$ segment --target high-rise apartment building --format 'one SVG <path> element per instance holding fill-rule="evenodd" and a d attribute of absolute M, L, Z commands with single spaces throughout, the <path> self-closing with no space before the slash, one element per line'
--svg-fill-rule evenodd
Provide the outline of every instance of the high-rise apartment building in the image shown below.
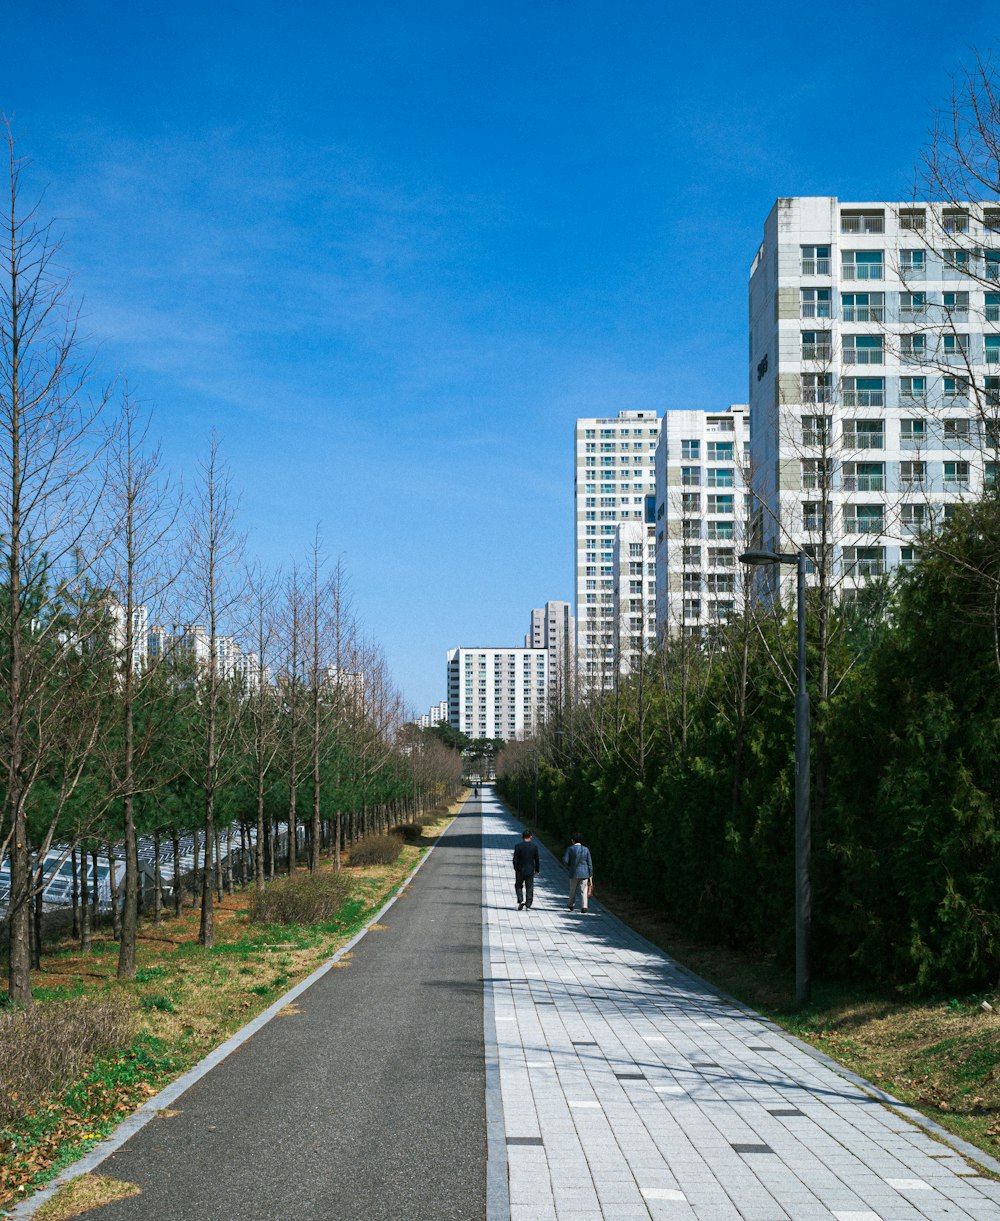
<path fill-rule="evenodd" d="M 422 728 L 432 728 L 442 722 L 448 722 L 448 700 L 444 699 L 431 706 L 429 710 L 417 718 L 416 724 Z"/>
<path fill-rule="evenodd" d="M 656 622 L 659 642 L 682 633 L 697 636 L 730 618 L 743 600 L 743 576 L 736 557 L 744 549 L 749 508 L 749 413 L 744 405 L 732 405 L 726 411 L 670 410 L 664 414 L 656 454 Z"/>
<path fill-rule="evenodd" d="M 996 475 L 997 406 L 1000 401 L 1000 206 L 845 202 L 832 197 L 778 199 L 768 218 L 750 274 L 750 392 L 755 541 L 770 550 L 806 549 L 848 598 L 868 579 L 913 562 L 919 533 L 948 514 L 956 501 L 977 496 Z"/>
<path fill-rule="evenodd" d="M 509 740 L 524 738 L 537 730 L 543 722 L 549 688 L 548 651 L 543 648 L 473 648 L 457 647 L 447 653 L 448 718 L 451 725 L 472 738 L 488 737 Z"/>
<path fill-rule="evenodd" d="M 573 698 L 575 687 L 575 621 L 570 603 L 563 601 L 549 601 L 541 608 L 532 609 L 530 630 L 525 636 L 524 643 L 526 647 L 547 650 L 549 690 L 546 711 L 546 719 L 561 712 Z"/>
<path fill-rule="evenodd" d="M 644 520 L 623 522 L 616 527 L 613 552 L 614 673 L 616 678 L 634 671 L 642 658 L 656 643 L 655 598 L 655 525 Z"/>
<path fill-rule="evenodd" d="M 616 676 L 622 611 L 616 604 L 615 536 L 619 525 L 627 523 L 655 525 L 655 454 L 659 430 L 659 413 L 650 411 L 622 411 L 615 417 L 577 419 L 575 433 L 575 536 L 576 566 L 575 581 L 577 674 L 581 688 L 611 687 Z M 643 635 L 655 638 L 655 582 L 650 572 L 642 597 L 645 603 Z"/>

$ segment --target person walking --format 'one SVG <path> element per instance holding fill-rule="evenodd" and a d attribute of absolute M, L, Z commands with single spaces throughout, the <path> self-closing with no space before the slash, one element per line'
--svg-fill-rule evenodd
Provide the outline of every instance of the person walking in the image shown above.
<path fill-rule="evenodd" d="M 593 871 L 590 851 L 582 842 L 582 837 L 576 833 L 572 838 L 572 842 L 563 857 L 563 863 L 569 868 L 570 880 L 569 898 L 567 910 L 574 910 L 576 895 L 579 889 L 582 913 L 588 913 L 588 903 Z"/>
<path fill-rule="evenodd" d="M 540 859 L 537 845 L 532 842 L 532 833 L 528 830 L 523 830 L 522 839 L 514 848 L 512 861 L 515 875 L 515 890 L 518 902 L 518 910 L 532 907 L 534 876 L 540 873 Z"/>

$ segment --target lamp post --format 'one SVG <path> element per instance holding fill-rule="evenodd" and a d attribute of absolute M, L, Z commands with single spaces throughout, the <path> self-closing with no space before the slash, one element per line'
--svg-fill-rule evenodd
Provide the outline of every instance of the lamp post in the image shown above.
<path fill-rule="evenodd" d="M 749 565 L 795 565 L 797 577 L 797 688 L 795 708 L 795 984 L 796 1000 L 799 1005 L 809 1003 L 811 991 L 810 966 L 811 898 L 810 858 L 811 848 L 809 741 L 810 733 L 808 696 L 806 690 L 806 571 L 808 558 L 805 552 L 783 553 L 764 550 L 749 550 L 740 555 L 740 561 Z"/>

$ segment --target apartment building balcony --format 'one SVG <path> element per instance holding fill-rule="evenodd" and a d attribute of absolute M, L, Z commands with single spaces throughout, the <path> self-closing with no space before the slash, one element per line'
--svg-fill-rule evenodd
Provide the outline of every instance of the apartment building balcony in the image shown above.
<path fill-rule="evenodd" d="M 819 343 L 803 343 L 801 356 L 802 360 L 812 360 L 829 361 L 832 357 L 832 345 L 828 342 L 821 342 Z"/>
<path fill-rule="evenodd" d="M 852 281 L 876 281 L 884 279 L 885 265 L 881 262 L 865 262 L 861 263 L 845 262 L 841 264 L 841 279 Z"/>
<path fill-rule="evenodd" d="M 844 529 L 847 534 L 878 536 L 884 533 L 885 525 L 884 516 L 881 512 L 877 514 L 873 513 L 854 514 L 850 512 L 850 506 L 844 515 Z"/>
<path fill-rule="evenodd" d="M 861 304 L 849 305 L 845 304 L 842 309 L 843 321 L 848 322 L 866 323 L 871 322 L 882 323 L 885 319 L 885 309 L 883 304 Z"/>
<path fill-rule="evenodd" d="M 803 258 L 801 261 L 801 275 L 806 276 L 816 275 L 819 276 L 830 276 L 831 272 L 831 261 L 829 257 L 820 257 L 818 258 Z"/>
<path fill-rule="evenodd" d="M 842 489 L 847 492 L 868 492 L 885 490 L 885 473 L 853 473 L 844 475 L 842 481 Z"/>
<path fill-rule="evenodd" d="M 882 365 L 884 361 L 884 353 L 882 347 L 863 348 L 845 347 L 843 351 L 843 362 L 847 364 L 868 365 Z"/>
<path fill-rule="evenodd" d="M 857 559 L 846 565 L 846 570 L 849 575 L 857 578 L 868 579 L 885 575 L 886 571 L 886 564 L 884 559 Z"/>
<path fill-rule="evenodd" d="M 873 389 L 869 390 L 843 390 L 843 403 L 845 407 L 883 407 L 885 402 L 885 394 L 884 389 Z"/>
<path fill-rule="evenodd" d="M 881 427 L 868 429 L 859 428 L 856 421 L 854 427 L 845 424 L 842 436 L 842 443 L 845 448 L 855 450 L 879 450 L 885 448 L 885 434 Z"/>
<path fill-rule="evenodd" d="M 842 214 L 840 220 L 840 232 L 844 234 L 880 234 L 885 232 L 885 223 L 884 214 L 876 213 L 869 214 Z"/>

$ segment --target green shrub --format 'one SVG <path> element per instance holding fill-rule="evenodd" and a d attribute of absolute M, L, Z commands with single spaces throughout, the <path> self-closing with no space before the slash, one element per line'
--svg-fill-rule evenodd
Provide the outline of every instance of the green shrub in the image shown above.
<path fill-rule="evenodd" d="M 0 1126 L 22 1116 L 34 1101 L 78 1076 L 92 1057 L 111 1054 L 127 1045 L 133 1035 L 134 1021 L 132 1009 L 123 994 L 89 997 L 35 1005 L 29 1010 L 14 1008 L 0 1010 Z"/>
<path fill-rule="evenodd" d="M 392 864 L 399 856 L 403 846 L 403 840 L 400 835 L 391 833 L 365 837 L 351 848 L 348 864 L 352 866 L 362 866 Z"/>
<path fill-rule="evenodd" d="M 278 879 L 261 892 L 255 892 L 251 897 L 248 910 L 250 921 L 263 924 L 304 925 L 323 923 L 333 918 L 348 896 L 349 882 L 342 874 L 326 870 L 317 873 Z"/>
<path fill-rule="evenodd" d="M 162 1012 L 172 1013 L 177 1010 L 173 1002 L 168 996 L 161 994 L 156 994 L 142 998 L 140 1003 L 143 1009 L 148 1012 L 155 1010 Z"/>

